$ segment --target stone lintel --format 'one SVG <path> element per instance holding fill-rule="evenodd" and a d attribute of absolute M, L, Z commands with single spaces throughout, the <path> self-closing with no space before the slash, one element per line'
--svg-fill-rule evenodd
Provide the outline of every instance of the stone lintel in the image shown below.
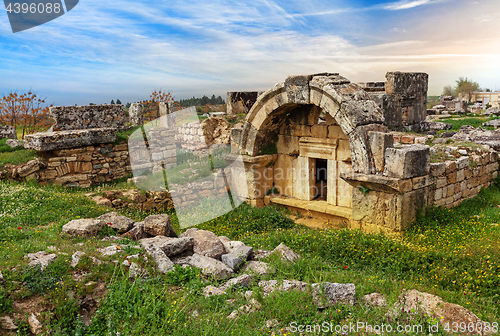
<path fill-rule="evenodd" d="M 96 129 L 76 130 L 49 132 L 44 132 L 26 135 L 24 139 L 25 141 L 24 146 L 25 148 L 40 151 L 48 151 L 87 146 L 105 143 L 112 143 L 116 141 L 116 128 L 94 128 Z"/>
<path fill-rule="evenodd" d="M 405 190 L 404 187 L 403 180 L 397 178 L 393 178 L 377 175 L 372 175 L 357 173 L 351 173 L 349 174 L 341 173 L 340 176 L 344 181 L 355 187 L 363 186 L 374 190 L 386 193 L 392 193 L 403 194 Z"/>

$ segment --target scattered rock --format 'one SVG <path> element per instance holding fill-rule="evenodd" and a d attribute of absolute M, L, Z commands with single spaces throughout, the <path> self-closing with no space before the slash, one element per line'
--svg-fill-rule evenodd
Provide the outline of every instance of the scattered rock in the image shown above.
<path fill-rule="evenodd" d="M 4 282 L 5 280 L 1 271 L 0 272 L 0 282 Z"/>
<path fill-rule="evenodd" d="M 259 261 L 249 261 L 242 267 L 242 271 L 246 272 L 250 271 L 251 272 L 255 272 L 262 276 L 270 273 L 274 270 L 267 263 Z"/>
<path fill-rule="evenodd" d="M 167 214 L 161 214 L 159 215 L 151 215 L 145 218 L 144 223 L 144 232 L 152 236 L 157 236 L 178 237 L 171 225 L 170 218 Z"/>
<path fill-rule="evenodd" d="M 300 258 L 300 255 L 294 252 L 291 248 L 287 247 L 284 243 L 282 243 L 276 247 L 273 251 L 272 253 L 278 253 L 281 255 L 281 259 L 284 261 L 289 261 L 293 263 L 298 259 Z"/>
<path fill-rule="evenodd" d="M 244 293 L 244 297 L 248 300 L 250 299 L 253 294 L 253 291 L 247 291 Z"/>
<path fill-rule="evenodd" d="M 72 236 L 78 236 L 91 237 L 97 235 L 102 228 L 106 226 L 106 224 L 104 221 L 93 219 L 77 219 L 71 221 L 62 227 L 62 232 Z"/>
<path fill-rule="evenodd" d="M 251 253 L 253 249 L 252 247 L 246 246 L 244 245 L 237 248 L 236 248 L 230 253 L 222 255 L 221 260 L 228 266 L 235 271 L 239 268 L 241 264 L 247 260 Z"/>
<path fill-rule="evenodd" d="M 16 330 L 17 328 L 17 326 L 13 323 L 12 319 L 8 316 L 5 316 L 0 318 L 0 327 L 5 330 Z"/>
<path fill-rule="evenodd" d="M 334 305 L 340 302 L 347 303 L 353 305 L 356 300 L 355 284 L 344 284 L 325 282 L 323 283 L 318 283 L 312 284 L 313 294 L 313 299 L 316 305 L 320 308 L 325 308 L 329 306 Z"/>
<path fill-rule="evenodd" d="M 195 253 L 190 259 L 190 265 L 194 267 L 200 268 L 202 270 L 202 274 L 209 276 L 214 276 L 217 280 L 225 279 L 229 277 L 233 274 L 233 271 L 222 262 L 212 258 Z"/>
<path fill-rule="evenodd" d="M 49 246 L 45 249 L 52 252 L 56 252 L 60 250 L 56 247 L 54 246 Z"/>
<path fill-rule="evenodd" d="M 231 239 L 225 236 L 220 236 L 218 237 L 219 239 L 223 244 L 231 242 Z"/>
<path fill-rule="evenodd" d="M 428 122 L 429 126 L 429 129 L 435 131 L 443 130 L 447 130 L 452 129 L 453 125 L 449 123 L 439 122 Z"/>
<path fill-rule="evenodd" d="M 253 250 L 253 252 L 251 256 L 251 259 L 256 261 L 259 260 L 264 259 L 268 257 L 272 254 L 273 251 L 263 250 Z"/>
<path fill-rule="evenodd" d="M 116 245 L 112 245 L 112 246 L 105 247 L 103 248 L 99 248 L 98 250 L 101 254 L 103 256 L 109 256 L 114 255 L 119 252 L 121 252 L 121 247 Z"/>
<path fill-rule="evenodd" d="M 273 328 L 279 326 L 279 321 L 277 319 L 273 319 L 271 320 L 267 320 L 266 323 L 266 328 L 269 328 L 267 329 Z"/>
<path fill-rule="evenodd" d="M 234 251 L 236 249 L 245 245 L 243 242 L 239 241 L 230 241 L 228 242 L 223 242 L 223 244 L 226 250 L 226 253 L 230 253 Z"/>
<path fill-rule="evenodd" d="M 376 292 L 374 293 L 368 294 L 362 297 L 361 301 L 367 304 L 367 305 L 371 305 L 379 307 L 384 307 L 386 306 L 386 302 L 385 297 L 381 294 Z"/>
<path fill-rule="evenodd" d="M 228 281 L 222 286 L 219 288 L 223 291 L 225 291 L 236 285 L 239 285 L 245 287 L 249 287 L 253 284 L 253 280 L 254 280 L 252 275 L 244 274 L 232 279 Z"/>
<path fill-rule="evenodd" d="M 269 294 L 276 290 L 283 291 L 296 290 L 303 291 L 307 289 L 307 283 L 295 280 L 283 280 L 283 284 L 279 284 L 277 280 L 263 280 L 258 283 L 258 286 L 262 288 L 265 295 Z"/>
<path fill-rule="evenodd" d="M 153 260 L 155 261 L 160 272 L 164 274 L 167 272 L 172 270 L 174 265 L 173 263 L 166 255 L 162 250 L 157 247 L 153 245 L 149 245 L 147 249 L 146 250 L 148 254 L 152 256 Z"/>
<path fill-rule="evenodd" d="M 150 237 L 144 230 L 144 222 L 136 222 L 133 226 L 133 228 L 127 232 L 121 235 L 123 236 L 121 237 L 125 237 L 135 241 Z"/>
<path fill-rule="evenodd" d="M 88 257 L 92 260 L 93 264 L 94 264 L 98 266 L 102 264 L 102 261 L 92 256 Z"/>
<path fill-rule="evenodd" d="M 225 248 L 223 244 L 215 234 L 209 231 L 196 229 L 197 228 L 191 228 L 186 231 L 179 236 L 180 238 L 187 237 L 191 237 L 195 240 L 193 249 L 194 253 L 211 258 L 220 259 L 223 254 L 225 254 Z"/>
<path fill-rule="evenodd" d="M 458 132 L 452 131 L 447 131 L 442 133 L 441 133 L 440 137 L 443 138 L 450 138 Z"/>
<path fill-rule="evenodd" d="M 122 263 L 123 266 L 128 267 L 130 266 L 130 264 L 129 260 L 124 260 Z"/>
<path fill-rule="evenodd" d="M 23 146 L 23 142 L 15 139 L 7 139 L 5 144 L 12 148 L 14 148 L 18 147 Z"/>
<path fill-rule="evenodd" d="M 25 259 L 30 259 L 30 263 L 27 265 L 31 266 L 35 266 L 40 265 L 42 271 L 49 265 L 53 262 L 54 262 L 57 257 L 57 254 L 49 254 L 45 251 L 40 251 L 33 254 L 29 254 L 25 256 Z"/>
<path fill-rule="evenodd" d="M 32 313 L 29 317 L 28 319 L 28 323 L 30 326 L 31 332 L 36 335 L 42 333 L 42 329 L 43 329 L 42 325 L 38 320 L 36 316 Z"/>
<path fill-rule="evenodd" d="M 462 322 L 466 325 L 472 324 L 477 325 L 482 322 L 475 314 L 460 305 L 444 302 L 440 297 L 427 293 L 416 290 L 408 290 L 410 291 L 405 291 L 398 297 L 398 301 L 395 305 L 390 314 L 398 315 L 402 312 L 409 313 L 415 312 L 420 309 L 426 314 L 431 316 L 435 315 L 443 326 L 447 324 L 452 325 L 456 323 L 460 326 Z"/>
<path fill-rule="evenodd" d="M 112 207 L 112 201 L 107 198 L 103 197 L 99 195 L 98 195 L 91 198 L 97 205 L 107 207 Z"/>
<path fill-rule="evenodd" d="M 232 311 L 230 315 L 227 316 L 228 319 L 234 319 L 238 317 L 238 312 L 239 311 L 235 310 L 233 311 Z"/>
<path fill-rule="evenodd" d="M 204 297 L 207 297 L 217 295 L 222 295 L 226 293 L 225 291 L 214 286 L 210 285 L 204 288 L 203 293 Z"/>
<path fill-rule="evenodd" d="M 71 258 L 72 258 L 72 260 L 70 266 L 72 267 L 76 267 L 78 264 L 82 256 L 85 255 L 85 252 L 79 251 L 75 251 L 77 252 L 74 252 Z"/>
<path fill-rule="evenodd" d="M 161 249 L 168 257 L 172 257 L 180 254 L 187 251 L 192 253 L 195 240 L 191 237 L 174 238 L 162 236 L 155 236 L 157 237 L 141 239 L 140 241 L 141 245 L 146 249 L 146 245 L 153 245 Z"/>
<path fill-rule="evenodd" d="M 133 262 L 130 264 L 129 273 L 129 277 L 130 279 L 134 279 L 143 275 L 144 273 L 144 271 L 137 263 Z"/>
<path fill-rule="evenodd" d="M 125 216 L 122 216 L 115 212 L 110 212 L 96 218 L 97 220 L 101 220 L 105 222 L 112 228 L 118 231 L 118 233 L 122 234 L 130 230 L 133 226 L 135 222 L 131 219 Z"/>
<path fill-rule="evenodd" d="M 198 316 L 199 314 L 197 310 L 194 310 L 191 315 L 193 318 L 199 317 Z"/>

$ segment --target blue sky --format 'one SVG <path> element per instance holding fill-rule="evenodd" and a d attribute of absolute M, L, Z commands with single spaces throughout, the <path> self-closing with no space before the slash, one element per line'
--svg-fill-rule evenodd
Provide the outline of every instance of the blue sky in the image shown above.
<path fill-rule="evenodd" d="M 386 71 L 421 71 L 429 73 L 429 94 L 440 94 L 444 85 L 451 84 L 460 76 L 466 76 L 480 83 L 485 88 L 500 90 L 500 0 L 409 0 L 391 1 L 345 0 L 315 1 L 309 0 L 197 1 L 112 1 L 80 0 L 79 4 L 67 14 L 41 26 L 13 34 L 3 4 L 0 9 L 0 93 L 32 89 L 55 105 L 102 103 L 118 98 L 124 103 L 146 99 L 153 89 L 163 89 L 171 92 L 176 99 L 212 94 L 225 96 L 226 91 L 266 90 L 289 75 L 323 72 L 338 72 L 353 81 L 384 81 Z"/>

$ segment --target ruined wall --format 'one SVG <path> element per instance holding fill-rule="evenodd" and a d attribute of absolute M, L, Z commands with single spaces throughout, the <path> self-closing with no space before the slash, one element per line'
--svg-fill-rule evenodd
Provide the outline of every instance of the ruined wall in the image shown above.
<path fill-rule="evenodd" d="M 427 110 L 426 103 L 427 105 L 428 76 L 426 73 L 400 72 L 389 72 L 385 75 L 387 80 L 382 87 L 381 82 L 367 83 L 360 83 L 363 88 L 384 112 L 385 125 L 392 127 L 396 127 L 416 124 L 425 121 Z"/>
<path fill-rule="evenodd" d="M 482 187 L 489 187 L 490 181 L 498 176 L 498 172 L 499 164 L 497 160 L 498 152 L 492 152 L 479 155 L 464 156 L 455 161 L 449 161 L 431 164 L 431 174 L 434 180 L 433 199 L 433 204 L 428 205 L 452 207 L 459 205 L 464 200 L 473 197 L 478 194 Z"/>
<path fill-rule="evenodd" d="M 9 139 L 17 139 L 17 135 L 14 127 L 8 126 L 0 125 L 0 139 L 8 138 Z"/>
<path fill-rule="evenodd" d="M 79 106 L 60 106 L 50 107 L 50 115 L 56 122 L 52 129 L 54 131 L 83 130 L 97 128 L 110 128 L 121 129 L 126 126 L 126 113 L 123 105 L 114 105 L 101 105 Z"/>
<path fill-rule="evenodd" d="M 230 144 L 230 124 L 224 117 L 211 117 L 200 122 L 199 121 L 183 123 L 182 127 L 177 127 L 176 142 L 184 149 L 196 150 L 205 149 L 213 144 Z"/>
<path fill-rule="evenodd" d="M 92 185 L 110 181 L 124 177 L 131 171 L 127 144 L 112 145 L 114 144 L 101 144 L 99 145 L 51 151 L 41 153 L 42 159 L 33 160 L 18 168 L 13 173 L 13 177 L 25 180 L 38 180 L 42 185 L 45 183 L 53 183 L 58 185 L 78 187 L 88 187 Z"/>
<path fill-rule="evenodd" d="M 228 115 L 247 114 L 250 110 L 256 101 L 258 97 L 263 91 L 244 91 L 242 92 L 227 92 L 226 100 L 227 112 Z"/>

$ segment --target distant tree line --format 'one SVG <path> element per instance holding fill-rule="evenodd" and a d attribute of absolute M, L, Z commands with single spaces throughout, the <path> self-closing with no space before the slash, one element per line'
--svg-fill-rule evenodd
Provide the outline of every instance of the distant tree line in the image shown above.
<path fill-rule="evenodd" d="M 205 95 L 201 98 L 196 98 L 193 96 L 192 98 L 179 100 L 179 104 L 183 107 L 196 106 L 204 106 L 208 104 L 214 105 L 218 105 L 226 103 L 225 102 L 221 96 L 216 97 L 213 94 L 211 98 L 209 98 Z"/>

